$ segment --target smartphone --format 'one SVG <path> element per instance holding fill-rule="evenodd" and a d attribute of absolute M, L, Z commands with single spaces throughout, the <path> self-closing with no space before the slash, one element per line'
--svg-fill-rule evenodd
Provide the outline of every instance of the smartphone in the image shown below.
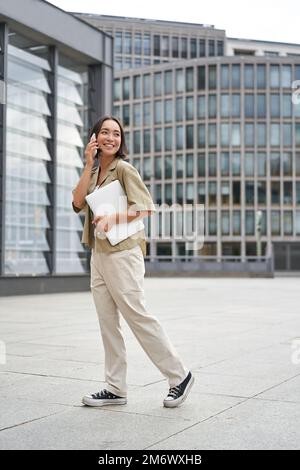
<path fill-rule="evenodd" d="M 95 133 L 93 133 L 90 139 L 90 143 L 91 142 L 95 140 L 96 140 L 96 136 Z M 95 158 L 97 154 L 97 150 L 95 150 L 94 153 L 93 157 Z"/>

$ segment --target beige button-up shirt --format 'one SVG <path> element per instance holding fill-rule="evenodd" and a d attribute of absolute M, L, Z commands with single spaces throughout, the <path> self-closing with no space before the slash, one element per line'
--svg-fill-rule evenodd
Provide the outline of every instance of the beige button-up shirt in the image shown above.
<path fill-rule="evenodd" d="M 155 206 L 148 190 L 135 167 L 125 161 L 120 157 L 116 157 L 107 168 L 106 176 L 100 186 L 100 188 L 118 179 L 126 194 L 128 202 L 128 208 L 134 205 L 135 211 L 156 211 Z M 113 246 L 112 246 L 107 238 L 103 239 L 95 238 L 94 233 L 95 228 L 92 223 L 93 217 L 93 213 L 86 202 L 82 209 L 77 208 L 72 202 L 73 209 L 77 213 L 85 211 L 85 218 L 81 242 L 85 244 L 96 251 L 111 252 L 129 249 L 134 247 L 140 244 L 144 256 L 146 256 L 146 250 L 145 231 L 141 230 L 132 236 Z M 94 191 L 98 180 L 100 165 L 92 170 L 88 194 Z"/>

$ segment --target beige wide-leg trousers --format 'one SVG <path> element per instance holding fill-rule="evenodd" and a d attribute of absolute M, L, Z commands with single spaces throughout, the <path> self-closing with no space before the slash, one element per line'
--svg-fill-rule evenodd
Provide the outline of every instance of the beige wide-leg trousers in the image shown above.
<path fill-rule="evenodd" d="M 141 248 L 139 245 L 131 249 L 108 253 L 98 252 L 93 248 L 91 259 L 91 288 L 98 316 L 105 355 L 105 380 L 107 384 L 106 389 L 119 396 L 126 397 L 127 393 L 126 374 L 127 370 L 126 349 L 120 325 L 120 313 L 122 314 L 140 344 L 151 360 L 168 380 L 170 388 L 183 382 L 189 371 L 183 364 L 158 320 L 146 311 L 144 296 L 144 282 L 145 266 Z"/>

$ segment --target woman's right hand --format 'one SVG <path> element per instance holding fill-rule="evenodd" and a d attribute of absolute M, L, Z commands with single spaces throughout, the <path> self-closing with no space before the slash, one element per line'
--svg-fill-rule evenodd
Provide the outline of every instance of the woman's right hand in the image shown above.
<path fill-rule="evenodd" d="M 86 164 L 88 166 L 93 167 L 95 159 L 96 154 L 97 156 L 97 151 L 99 147 L 98 144 L 95 134 L 93 134 L 90 140 L 85 149 L 84 156 L 85 154 Z"/>

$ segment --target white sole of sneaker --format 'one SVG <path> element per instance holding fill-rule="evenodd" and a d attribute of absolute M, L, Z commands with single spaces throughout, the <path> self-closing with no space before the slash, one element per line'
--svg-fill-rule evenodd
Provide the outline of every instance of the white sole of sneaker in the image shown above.
<path fill-rule="evenodd" d="M 125 398 L 112 399 L 108 400 L 102 399 L 104 400 L 98 399 L 94 399 L 87 397 L 83 397 L 82 399 L 82 403 L 85 405 L 95 407 L 107 406 L 112 405 L 123 405 L 127 404 L 127 399 Z"/>
<path fill-rule="evenodd" d="M 163 404 L 164 404 L 165 407 L 170 408 L 177 407 L 183 403 L 187 397 L 192 386 L 193 386 L 195 380 L 193 375 L 189 383 L 186 388 L 184 393 L 181 397 L 176 400 L 172 401 L 164 400 Z"/>

